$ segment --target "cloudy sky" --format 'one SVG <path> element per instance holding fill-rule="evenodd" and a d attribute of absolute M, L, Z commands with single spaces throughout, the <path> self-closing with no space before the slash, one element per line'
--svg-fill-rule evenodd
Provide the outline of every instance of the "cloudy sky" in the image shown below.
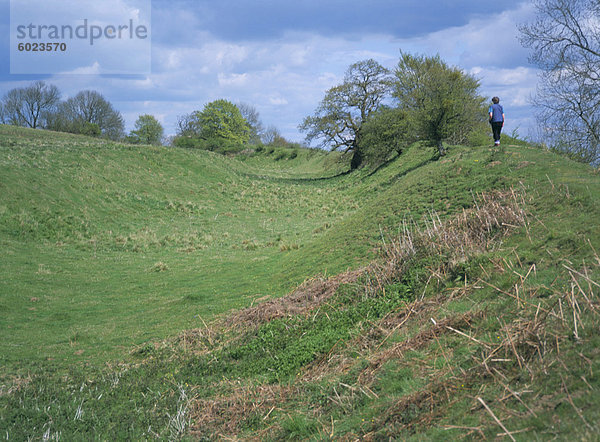
<path fill-rule="evenodd" d="M 275 125 L 287 139 L 302 141 L 303 135 L 296 130 L 302 119 L 315 109 L 327 89 L 340 83 L 347 67 L 357 61 L 373 58 L 390 69 L 397 64 L 400 51 L 431 55 L 439 54 L 443 59 L 480 79 L 482 96 L 500 95 L 507 117 L 506 132 L 517 130 L 523 136 L 533 135 L 533 113 L 528 101 L 536 86 L 536 71 L 527 61 L 528 52 L 520 46 L 516 26 L 534 17 L 531 1 L 506 0 L 501 2 L 474 0 L 372 0 L 368 2 L 355 0 L 152 0 L 151 53 L 151 72 L 143 75 L 100 75 L 95 64 L 77 69 L 78 74 L 10 75 L 10 0 L 0 0 L 0 51 L 0 97 L 14 87 L 26 85 L 38 78 L 57 85 L 66 99 L 84 89 L 93 89 L 102 93 L 125 117 L 127 128 L 131 129 L 138 115 L 146 113 L 155 115 L 163 124 L 168 134 L 174 134 L 177 116 L 201 109 L 207 102 L 221 98 L 251 104 L 258 110 L 264 125 Z M 96 1 L 98 9 L 111 2 Z M 58 15 L 47 20 L 61 20 Z M 125 4 L 129 0 L 114 0 Z"/>

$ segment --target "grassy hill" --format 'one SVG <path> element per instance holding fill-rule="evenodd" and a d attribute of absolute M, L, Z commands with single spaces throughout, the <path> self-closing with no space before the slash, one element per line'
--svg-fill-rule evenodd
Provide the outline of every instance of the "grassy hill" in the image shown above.
<path fill-rule="evenodd" d="M 267 438 L 278 439 L 439 438 L 594 439 L 600 412 L 598 343 L 600 276 L 600 176 L 593 169 L 522 143 L 500 149 L 452 147 L 443 159 L 418 146 L 378 169 L 345 174 L 339 155 L 309 150 L 276 149 L 228 157 L 208 152 L 117 144 L 78 136 L 0 126 L 0 242 L 3 253 L 0 269 L 0 433 L 10 440 L 36 439 Z"/>

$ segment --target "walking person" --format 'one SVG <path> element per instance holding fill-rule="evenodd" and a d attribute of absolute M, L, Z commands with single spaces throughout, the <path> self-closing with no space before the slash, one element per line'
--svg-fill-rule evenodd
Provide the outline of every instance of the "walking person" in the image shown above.
<path fill-rule="evenodd" d="M 492 98 L 492 104 L 489 108 L 489 121 L 491 125 L 493 134 L 494 142 L 494 146 L 499 146 L 500 142 L 501 132 L 504 125 L 505 117 L 503 107 L 499 104 L 500 100 L 497 96 Z"/>

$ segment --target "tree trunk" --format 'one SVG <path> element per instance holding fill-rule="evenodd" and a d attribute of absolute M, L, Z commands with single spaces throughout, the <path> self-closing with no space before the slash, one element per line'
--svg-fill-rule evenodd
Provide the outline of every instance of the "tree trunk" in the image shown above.
<path fill-rule="evenodd" d="M 445 154 L 445 148 L 444 148 L 442 140 L 438 140 L 437 142 L 437 146 L 439 153 L 440 156 L 444 156 Z"/>
<path fill-rule="evenodd" d="M 357 147 L 356 146 L 353 150 L 353 155 L 351 161 L 351 170 L 355 170 L 359 168 L 363 161 L 363 155 L 361 151 L 362 150 Z"/>

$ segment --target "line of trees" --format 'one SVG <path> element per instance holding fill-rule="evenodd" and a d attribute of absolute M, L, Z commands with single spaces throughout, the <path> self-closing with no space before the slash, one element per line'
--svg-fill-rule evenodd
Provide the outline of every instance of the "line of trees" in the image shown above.
<path fill-rule="evenodd" d="M 459 68 L 450 66 L 438 56 L 413 55 L 401 52 L 397 66 L 390 71 L 371 58 L 349 65 L 342 83 L 329 89 L 313 114 L 306 117 L 299 126 L 309 144 L 317 139 L 323 146 L 352 153 L 351 168 L 355 169 L 366 163 L 381 162 L 416 142 L 435 147 L 439 155 L 445 155 L 445 143 L 460 144 L 485 125 L 484 98 L 478 94 L 479 81 Z M 539 108 L 538 119 L 543 141 L 550 147 L 582 162 L 600 164 L 600 26 L 600 8 L 597 0 L 534 0 L 538 15 L 536 21 L 519 26 L 522 44 L 532 50 L 531 61 L 541 69 L 541 78 L 534 104 Z M 0 123 L 78 133 L 137 143 L 162 144 L 165 131 L 153 115 L 141 115 L 130 133 L 125 136 L 123 116 L 97 91 L 85 90 L 63 101 L 57 86 L 38 81 L 28 86 L 11 90 L 0 100 Z M 237 104 L 221 99 L 206 104 L 204 108 L 178 118 L 177 134 L 172 141 L 175 146 L 215 150 L 224 148 L 263 144 L 285 146 L 290 144 L 273 125 L 265 128 L 256 109 L 249 104 Z"/>
<path fill-rule="evenodd" d="M 394 152 L 400 153 L 409 145 L 419 141 L 435 146 L 440 156 L 445 154 L 444 142 L 460 143 L 466 141 L 470 133 L 483 122 L 485 114 L 483 108 L 484 98 L 478 94 L 479 81 L 457 68 L 448 66 L 439 56 L 429 57 L 402 53 L 395 71 L 390 71 L 371 59 L 354 63 L 349 67 L 341 84 L 329 89 L 313 115 L 306 117 L 299 129 L 307 134 L 307 141 L 317 140 L 334 150 L 341 149 L 352 154 L 351 168 L 355 169 L 368 162 L 384 161 Z"/>
<path fill-rule="evenodd" d="M 125 140 L 132 143 L 161 144 L 164 136 L 163 126 L 151 115 L 141 115 L 135 123 L 135 129 L 126 136 L 124 126 L 124 120 L 120 112 L 115 109 L 113 105 L 98 92 L 91 90 L 85 90 L 63 101 L 59 89 L 54 85 L 48 84 L 43 81 L 37 81 L 26 87 L 15 88 L 6 93 L 0 102 L 0 123 L 21 126 L 36 129 L 44 129 L 102 137 L 114 140 Z"/>
<path fill-rule="evenodd" d="M 9 124 L 38 129 L 44 129 L 102 137 L 114 140 L 122 140 L 130 143 L 158 145 L 165 144 L 164 128 L 154 116 L 148 114 L 140 115 L 136 121 L 133 129 L 129 134 L 125 134 L 123 116 L 98 91 L 85 90 L 63 101 L 59 89 L 55 86 L 38 80 L 29 86 L 13 89 L 6 94 L 0 102 L 0 123 Z M 177 134 L 171 142 L 174 146 L 215 150 L 241 150 L 246 146 L 263 144 L 273 146 L 298 146 L 297 144 L 288 142 L 274 125 L 265 128 L 255 107 L 245 103 L 235 104 L 221 98 L 206 104 L 202 110 L 178 117 Z"/>
<path fill-rule="evenodd" d="M 61 101 L 61 93 L 55 85 L 47 84 L 43 81 L 37 81 L 29 86 L 12 89 L 7 92 L 0 103 L 0 121 L 5 124 L 9 124 L 33 128 L 38 128 L 90 135 L 101 136 L 112 139 L 121 139 L 124 134 L 124 121 L 120 113 L 98 92 L 89 90 L 82 91 L 65 101 Z"/>
<path fill-rule="evenodd" d="M 462 143 L 484 117 L 483 98 L 478 95 L 479 82 L 459 69 L 447 65 L 439 56 L 429 57 L 401 53 L 396 70 L 390 71 L 372 59 L 357 62 L 348 67 L 342 83 L 329 89 L 313 115 L 306 117 L 299 127 L 306 135 L 307 143 L 317 140 L 328 147 L 352 153 L 351 168 L 355 169 L 367 163 L 383 162 L 393 153 L 401 153 L 409 145 L 419 141 L 435 146 L 440 156 L 445 154 L 444 142 Z M 132 143 L 161 144 L 164 134 L 162 126 L 152 115 L 141 115 L 135 123 L 135 129 L 125 136 L 123 117 L 99 92 L 87 90 L 63 101 L 57 88 L 39 81 L 28 87 L 13 89 L 7 93 L 1 103 L 0 114 L 4 123 L 125 140 Z M 256 109 L 245 103 L 237 104 L 221 99 L 208 103 L 200 110 L 178 117 L 177 132 L 171 144 L 180 147 L 225 151 L 242 149 L 246 146 L 260 144 L 285 146 L 290 144 L 274 126 L 265 128 Z"/>

